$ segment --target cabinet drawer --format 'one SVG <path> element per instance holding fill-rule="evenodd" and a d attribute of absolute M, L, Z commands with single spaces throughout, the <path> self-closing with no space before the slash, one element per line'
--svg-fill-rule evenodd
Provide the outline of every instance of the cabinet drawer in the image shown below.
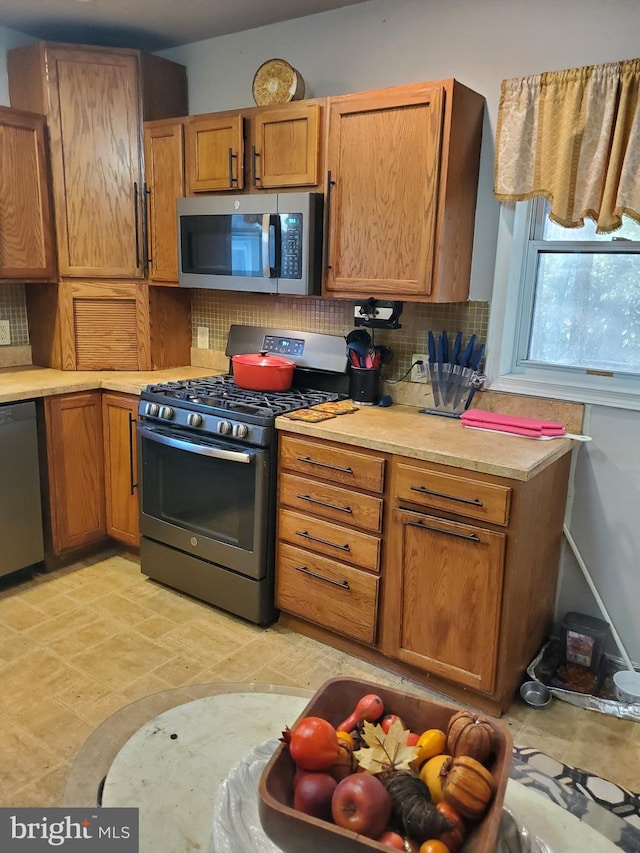
<path fill-rule="evenodd" d="M 451 475 L 422 468 L 416 465 L 397 463 L 395 473 L 395 502 L 407 502 L 501 525 L 507 525 L 509 518 L 511 491 L 509 487 L 486 482 L 461 475 Z"/>
<path fill-rule="evenodd" d="M 384 475 L 384 459 L 362 451 L 336 447 L 307 440 L 302 440 L 284 435 L 281 441 L 280 459 L 281 467 L 330 481 L 336 483 L 379 493 L 383 491 Z"/>
<path fill-rule="evenodd" d="M 376 536 L 357 531 L 286 509 L 281 509 L 279 513 L 279 524 L 278 537 L 297 546 L 307 548 L 335 559 L 343 560 L 374 572 L 378 572 L 380 565 L 381 539 Z"/>
<path fill-rule="evenodd" d="M 283 473 L 280 479 L 280 490 L 279 497 L 280 503 L 299 510 L 315 514 L 342 524 L 347 524 L 375 532 L 381 532 L 383 509 L 383 502 L 382 498 L 362 494 L 325 483 L 315 481 L 288 473 Z"/>
<path fill-rule="evenodd" d="M 378 589 L 379 581 L 377 577 L 337 562 L 294 547 L 285 543 L 279 543 L 276 576 L 276 606 L 283 610 L 360 641 L 371 644 L 375 643 Z"/>

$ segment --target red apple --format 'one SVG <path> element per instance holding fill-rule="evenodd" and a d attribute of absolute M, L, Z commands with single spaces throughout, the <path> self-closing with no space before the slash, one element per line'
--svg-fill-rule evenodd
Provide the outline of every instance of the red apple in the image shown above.
<path fill-rule="evenodd" d="M 378 843 L 396 850 L 405 851 L 404 839 L 397 833 L 392 831 L 388 831 L 383 833 L 380 837 L 376 839 Z"/>
<path fill-rule="evenodd" d="M 405 728 L 404 723 L 401 718 L 394 714 L 387 714 L 382 720 L 380 724 L 384 732 L 388 733 L 389 729 L 394 722 L 399 721 Z"/>
<path fill-rule="evenodd" d="M 436 809 L 452 824 L 452 828 L 439 836 L 439 838 L 449 849 L 450 853 L 456 853 L 463 845 L 466 834 L 466 828 L 463 820 L 453 807 L 443 801 L 436 805 Z"/>
<path fill-rule="evenodd" d="M 295 809 L 304 813 L 324 820 L 331 821 L 332 813 L 332 797 L 337 786 L 336 780 L 327 773 L 316 773 L 310 772 L 302 776 L 295 787 L 293 804 Z"/>
<path fill-rule="evenodd" d="M 374 776 L 366 773 L 355 773 L 339 782 L 333 794 L 331 810 L 334 822 L 339 826 L 372 838 L 378 838 L 387 826 L 391 813 L 391 798 L 383 783 Z"/>

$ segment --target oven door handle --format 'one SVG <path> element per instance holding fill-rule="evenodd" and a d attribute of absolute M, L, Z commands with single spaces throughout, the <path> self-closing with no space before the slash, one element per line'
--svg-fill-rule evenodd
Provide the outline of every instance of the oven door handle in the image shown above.
<path fill-rule="evenodd" d="M 139 426 L 139 432 L 142 438 L 148 439 L 158 443 L 178 449 L 182 449 L 192 453 L 229 461 L 243 463 L 250 463 L 252 460 L 252 455 L 242 452 L 229 450 L 217 447 L 196 444 L 188 440 L 162 434 L 153 431 L 147 428 Z"/>

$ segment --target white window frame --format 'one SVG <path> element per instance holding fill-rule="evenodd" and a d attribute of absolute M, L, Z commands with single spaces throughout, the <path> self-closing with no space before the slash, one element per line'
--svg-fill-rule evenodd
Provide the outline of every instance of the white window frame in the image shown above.
<path fill-rule="evenodd" d="M 524 305 L 526 256 L 533 212 L 533 202 L 501 203 L 493 292 L 490 309 L 485 372 L 487 376 L 486 389 L 635 410 L 640 410 L 640 377 L 636 375 L 599 376 L 588 374 L 582 370 L 534 365 L 518 365 L 517 361 L 522 310 L 532 310 Z"/>

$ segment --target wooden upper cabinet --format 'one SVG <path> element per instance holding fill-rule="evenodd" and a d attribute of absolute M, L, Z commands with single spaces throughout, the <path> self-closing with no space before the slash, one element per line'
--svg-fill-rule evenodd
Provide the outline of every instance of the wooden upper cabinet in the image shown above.
<path fill-rule="evenodd" d="M 176 200 L 185 195 L 184 163 L 184 123 L 181 118 L 169 121 L 149 122 L 145 124 L 144 133 L 145 175 L 147 206 L 148 261 L 149 277 L 152 282 L 165 285 L 178 285 L 177 223 Z"/>
<path fill-rule="evenodd" d="M 185 121 L 186 177 L 188 194 L 226 190 L 241 190 L 244 186 L 244 142 L 243 119 L 241 112 L 188 117 Z"/>
<path fill-rule="evenodd" d="M 463 301 L 468 298 L 484 98 L 453 80 L 446 80 L 328 98 L 328 239 L 324 295 L 348 297 L 377 296 L 414 301 L 445 302 Z"/>
<path fill-rule="evenodd" d="M 40 42 L 8 52 L 9 89 L 11 105 L 46 113 L 50 135 L 51 165 L 60 276 L 141 279 L 145 273 L 143 222 L 142 137 L 142 119 L 184 114 L 187 110 L 185 71 L 183 67 L 156 57 L 144 57 L 138 51 Z"/>
<path fill-rule="evenodd" d="M 270 189 L 297 186 L 315 186 L 318 182 L 318 163 L 320 146 L 321 108 L 319 104 L 300 102 L 276 109 L 271 108 L 257 111 L 252 120 L 251 173 L 252 185 L 257 188 Z"/>
<path fill-rule="evenodd" d="M 55 257 L 51 200 L 48 181 L 48 166 L 46 144 L 46 125 L 44 116 L 0 106 L 0 279 L 18 279 L 22 281 L 54 281 L 57 276 Z"/>
<path fill-rule="evenodd" d="M 192 116 L 185 118 L 185 155 L 187 194 L 192 195 L 200 192 L 235 191 L 254 192 L 302 187 L 316 187 L 320 182 L 322 120 L 324 99 L 314 99 L 272 107 L 261 107 Z"/>

